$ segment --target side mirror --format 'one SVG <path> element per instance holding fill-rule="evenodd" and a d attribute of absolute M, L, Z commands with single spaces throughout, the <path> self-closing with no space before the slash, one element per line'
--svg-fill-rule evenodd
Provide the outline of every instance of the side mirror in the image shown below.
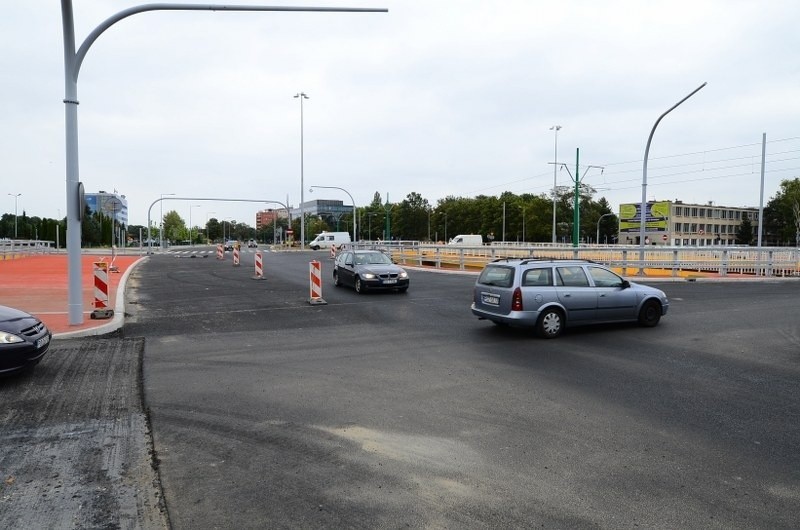
<path fill-rule="evenodd" d="M 631 286 L 629 281 L 623 279 L 622 283 L 621 284 L 621 288 L 624 289 L 630 288 Z"/>
<path fill-rule="evenodd" d="M 353 264 L 353 261 L 346 261 L 345 264 L 347 266 L 351 266 L 352 268 Z"/>

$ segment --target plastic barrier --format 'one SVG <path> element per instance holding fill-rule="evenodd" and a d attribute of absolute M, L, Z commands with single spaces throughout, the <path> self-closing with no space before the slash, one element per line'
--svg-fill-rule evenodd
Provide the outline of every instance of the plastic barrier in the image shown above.
<path fill-rule="evenodd" d="M 263 275 L 262 254 L 259 250 L 255 254 L 255 274 L 252 279 L 260 280 L 264 279 Z"/>
<path fill-rule="evenodd" d="M 109 299 L 108 290 L 108 273 L 109 265 L 105 261 L 93 262 L 94 268 L 94 309 L 90 315 L 91 319 L 107 319 L 112 317 L 114 313 L 113 309 L 108 308 Z"/>
<path fill-rule="evenodd" d="M 236 267 L 240 266 L 240 252 L 238 248 L 234 247 L 233 254 L 233 266 Z"/>
<path fill-rule="evenodd" d="M 216 250 L 216 259 L 220 260 L 224 260 L 224 248 L 222 244 L 218 244 Z"/>
<path fill-rule="evenodd" d="M 331 244 L 330 251 L 330 259 L 335 259 L 336 255 L 336 246 L 335 244 Z"/>
<path fill-rule="evenodd" d="M 310 267 L 310 294 L 309 303 L 315 305 L 328 304 L 322 297 L 321 265 L 318 261 L 314 260 L 309 263 Z"/>

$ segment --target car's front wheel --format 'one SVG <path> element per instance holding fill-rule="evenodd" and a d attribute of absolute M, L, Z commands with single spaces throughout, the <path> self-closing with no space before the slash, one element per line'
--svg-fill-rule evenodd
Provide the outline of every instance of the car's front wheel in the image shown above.
<path fill-rule="evenodd" d="M 336 270 L 334 270 L 333 275 L 334 282 L 334 286 L 338 287 L 341 286 L 341 283 L 338 275 Z"/>
<path fill-rule="evenodd" d="M 655 300 L 647 300 L 642 307 L 639 313 L 638 320 L 639 324 L 645 327 L 655 327 L 659 322 L 661 317 L 662 309 L 660 303 Z"/>
<path fill-rule="evenodd" d="M 551 308 L 543 311 L 537 323 L 537 331 L 540 336 L 544 338 L 551 339 L 558 337 L 562 332 L 564 325 L 564 318 L 562 313 L 557 309 Z"/>
<path fill-rule="evenodd" d="M 360 277 L 356 276 L 355 280 L 354 281 L 354 288 L 357 293 L 362 293 L 366 291 L 365 286 L 364 286 Z"/>

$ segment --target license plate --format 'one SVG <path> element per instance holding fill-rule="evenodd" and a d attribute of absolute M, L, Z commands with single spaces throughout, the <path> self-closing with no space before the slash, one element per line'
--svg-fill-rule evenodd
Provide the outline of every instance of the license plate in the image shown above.
<path fill-rule="evenodd" d="M 397 283 L 397 279 L 387 279 L 382 282 L 385 284 L 395 284 Z"/>
<path fill-rule="evenodd" d="M 488 305 L 499 306 L 499 295 L 487 293 L 482 293 L 482 299 L 483 303 Z"/>
<path fill-rule="evenodd" d="M 42 338 L 41 338 L 36 341 L 35 345 L 37 349 L 42 347 L 48 344 L 50 340 L 50 336 L 46 336 Z"/>

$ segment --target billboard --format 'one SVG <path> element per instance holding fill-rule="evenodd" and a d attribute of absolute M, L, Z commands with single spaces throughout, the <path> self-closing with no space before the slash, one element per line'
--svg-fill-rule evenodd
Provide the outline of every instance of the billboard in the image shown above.
<path fill-rule="evenodd" d="M 670 202 L 666 201 L 660 202 L 648 202 L 646 205 L 646 232 L 667 232 L 669 224 Z M 620 204 L 619 225 L 619 232 L 624 233 L 639 232 L 641 223 L 641 203 Z"/>

